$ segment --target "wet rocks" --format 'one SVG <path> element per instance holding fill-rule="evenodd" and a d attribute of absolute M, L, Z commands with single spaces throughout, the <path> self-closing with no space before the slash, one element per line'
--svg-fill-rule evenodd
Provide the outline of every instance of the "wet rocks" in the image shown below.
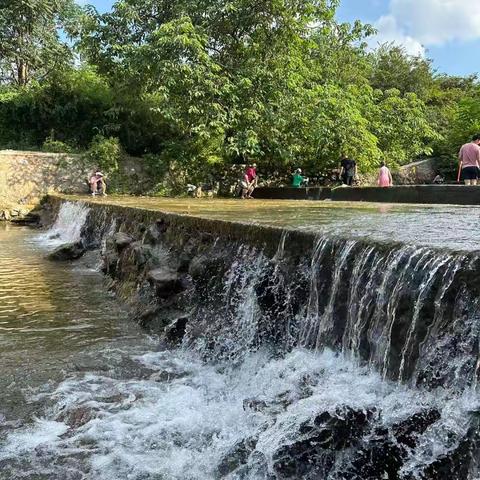
<path fill-rule="evenodd" d="M 147 279 L 154 288 L 157 296 L 161 298 L 167 298 L 177 294 L 184 290 L 184 284 L 182 281 L 182 277 L 175 271 L 167 267 L 162 267 L 149 271 L 147 274 Z"/>
<path fill-rule="evenodd" d="M 177 318 L 166 327 L 164 332 L 165 334 L 165 338 L 170 342 L 174 344 L 179 344 L 182 340 L 185 335 L 187 324 L 189 319 L 188 316 L 182 316 L 184 317 Z"/>
<path fill-rule="evenodd" d="M 78 407 L 73 409 L 64 411 L 58 416 L 57 420 L 62 421 L 72 429 L 77 429 L 85 425 L 95 417 L 94 413 L 91 409 L 84 407 Z"/>
<path fill-rule="evenodd" d="M 233 445 L 223 457 L 217 468 L 217 478 L 223 478 L 239 468 L 243 465 L 246 464 L 250 456 L 254 452 L 258 439 L 255 437 L 251 437 L 242 440 Z"/>
<path fill-rule="evenodd" d="M 342 474 L 345 480 L 387 479 L 391 480 L 400 479 L 400 471 L 406 460 L 410 451 L 416 447 L 419 436 L 425 432 L 430 426 L 440 419 L 440 414 L 436 408 L 415 413 L 403 421 L 396 424 L 389 428 L 379 427 L 374 430 L 355 454 L 350 465 Z"/>
<path fill-rule="evenodd" d="M 85 254 L 86 250 L 82 242 L 77 242 L 73 243 L 69 243 L 59 246 L 48 255 L 48 259 L 55 261 L 67 261 L 79 259 L 81 257 Z"/>
<path fill-rule="evenodd" d="M 145 243 L 152 245 L 158 244 L 160 241 L 167 228 L 165 222 L 160 220 L 151 225 L 147 228 L 145 232 L 144 239 Z"/>
<path fill-rule="evenodd" d="M 134 242 L 134 238 L 127 234 L 126 233 L 118 232 L 113 236 L 113 240 L 115 244 L 117 251 L 121 252 L 123 250 L 129 246 Z"/>
<path fill-rule="evenodd" d="M 255 412 L 260 412 L 265 411 L 268 407 L 268 405 L 266 401 L 255 398 L 248 398 L 243 400 L 243 407 L 244 411 L 248 411 L 249 410 Z"/>
<path fill-rule="evenodd" d="M 275 472 L 280 479 L 312 478 L 322 478 L 328 474 L 335 462 L 336 452 L 352 446 L 360 439 L 367 428 L 374 412 L 355 410 L 347 406 L 340 407 L 333 413 L 325 412 L 317 416 L 312 423 L 305 423 L 300 427 L 299 436 L 300 440 L 280 448 L 275 454 L 273 458 Z"/>

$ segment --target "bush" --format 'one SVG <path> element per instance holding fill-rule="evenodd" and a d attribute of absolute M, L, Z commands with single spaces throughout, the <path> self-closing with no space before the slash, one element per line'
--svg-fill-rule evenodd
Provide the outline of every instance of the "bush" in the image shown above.
<path fill-rule="evenodd" d="M 119 164 L 122 154 L 121 146 L 118 138 L 112 137 L 106 138 L 101 135 L 98 135 L 93 138 L 89 149 L 85 155 L 85 159 L 91 164 L 106 172 L 111 173 L 118 171 Z"/>
<path fill-rule="evenodd" d="M 73 153 L 73 149 L 67 144 L 61 141 L 56 140 L 51 136 L 44 141 L 42 148 L 43 152 L 55 153 Z"/>

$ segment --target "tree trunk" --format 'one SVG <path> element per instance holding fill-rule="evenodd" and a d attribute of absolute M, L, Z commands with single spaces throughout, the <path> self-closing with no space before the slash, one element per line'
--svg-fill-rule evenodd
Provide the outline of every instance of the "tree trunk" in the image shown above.
<path fill-rule="evenodd" d="M 25 86 L 28 82 L 28 67 L 25 61 L 21 60 L 20 61 L 17 66 L 17 81 L 20 86 Z"/>

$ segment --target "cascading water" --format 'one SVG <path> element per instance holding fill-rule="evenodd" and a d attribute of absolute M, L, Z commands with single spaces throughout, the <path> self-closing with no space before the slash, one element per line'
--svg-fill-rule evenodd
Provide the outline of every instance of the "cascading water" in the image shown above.
<path fill-rule="evenodd" d="M 40 239 L 44 242 L 50 245 L 58 245 L 66 243 L 74 243 L 80 241 L 83 227 L 84 227 L 90 209 L 86 205 L 79 202 L 64 202 L 61 205 L 58 213 L 55 222 L 46 234 L 42 235 Z"/>
<path fill-rule="evenodd" d="M 202 479 L 449 480 L 478 480 L 479 437 L 478 431 L 480 400 L 476 389 L 479 364 L 480 319 L 478 285 L 479 258 L 476 253 L 438 251 L 425 246 L 378 244 L 332 237 L 319 237 L 310 252 L 296 252 L 291 232 L 283 232 L 275 256 L 255 247 L 218 239 L 209 243 L 195 238 L 181 247 L 149 230 L 142 230 L 140 240 L 116 253 L 110 252 L 112 235 L 122 227 L 122 219 L 86 211 L 85 219 L 96 233 L 95 243 L 114 259 L 114 277 L 118 283 L 130 282 L 134 266 L 144 279 L 148 269 L 166 267 L 188 277 L 184 292 L 154 305 L 159 317 L 182 309 L 188 320 L 182 344 L 163 351 L 153 351 L 150 343 L 132 353 L 131 347 L 99 352 L 105 365 L 114 361 L 115 368 L 106 372 L 93 368 L 86 372 L 70 372 L 66 380 L 26 394 L 32 402 L 48 398 L 48 407 L 30 424 L 9 432 L 0 444 L 0 478 L 36 478 L 117 480 Z M 133 288 L 142 303 L 155 297 L 142 280 Z M 64 221 L 72 206 L 62 206 Z M 61 235 L 58 219 L 53 230 Z"/>

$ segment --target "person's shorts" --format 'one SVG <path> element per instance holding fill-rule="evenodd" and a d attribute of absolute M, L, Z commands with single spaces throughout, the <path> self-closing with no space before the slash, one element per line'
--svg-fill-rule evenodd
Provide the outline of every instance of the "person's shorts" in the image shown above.
<path fill-rule="evenodd" d="M 462 169 L 462 176 L 463 180 L 478 180 L 480 172 L 479 173 L 479 168 L 474 166 L 470 166 Z"/>

